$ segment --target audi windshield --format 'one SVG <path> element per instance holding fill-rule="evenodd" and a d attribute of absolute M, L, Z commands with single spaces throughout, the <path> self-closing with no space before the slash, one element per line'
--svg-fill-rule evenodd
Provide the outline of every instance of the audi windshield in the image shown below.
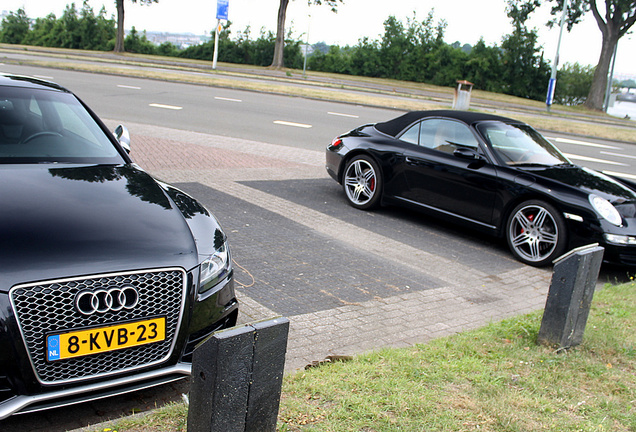
<path fill-rule="evenodd" d="M 0 87 L 0 164 L 57 162 L 103 164 L 118 164 L 124 163 L 117 150 L 96 121 L 87 110 L 72 94 L 60 91 L 15 87 Z"/>

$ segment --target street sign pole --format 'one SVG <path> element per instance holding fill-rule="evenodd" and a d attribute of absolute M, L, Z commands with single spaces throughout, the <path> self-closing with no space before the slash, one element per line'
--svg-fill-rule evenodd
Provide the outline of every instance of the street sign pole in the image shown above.
<path fill-rule="evenodd" d="M 564 0 L 563 9 L 560 25 L 559 35 L 556 52 L 555 60 L 552 66 L 551 72 L 551 76 L 549 81 L 548 90 L 546 98 L 546 104 L 547 110 L 549 113 L 553 101 L 556 84 L 557 71 L 559 60 L 559 53 L 562 35 L 566 17 L 567 16 L 568 0 Z"/>
<path fill-rule="evenodd" d="M 217 66 L 218 52 L 218 44 L 221 30 L 222 30 L 221 20 L 228 20 L 228 8 L 229 0 L 217 0 L 217 12 L 216 16 L 217 20 L 217 24 L 215 30 L 214 48 L 213 59 L 213 63 L 212 67 L 215 71 Z"/>
<path fill-rule="evenodd" d="M 214 48 L 213 57 L 213 63 L 212 67 L 215 71 L 217 66 L 218 50 L 218 43 L 219 35 L 220 33 L 219 28 L 221 25 L 220 20 L 217 20 L 217 24 L 215 28 Z"/>

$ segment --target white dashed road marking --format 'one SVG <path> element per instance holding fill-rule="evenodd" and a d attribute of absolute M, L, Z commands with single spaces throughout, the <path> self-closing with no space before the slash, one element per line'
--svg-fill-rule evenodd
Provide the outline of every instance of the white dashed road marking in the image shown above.
<path fill-rule="evenodd" d="M 221 97 L 214 97 L 215 100 L 227 101 L 234 102 L 242 102 L 242 100 L 238 99 L 229 98 Z"/>
<path fill-rule="evenodd" d="M 285 121 L 277 120 L 278 121 L 274 121 L 274 123 L 280 125 L 296 127 L 301 128 L 312 128 L 312 125 L 307 124 L 297 123 Z"/>
<path fill-rule="evenodd" d="M 606 171 L 604 169 L 603 173 L 613 176 L 620 177 L 633 180 L 636 180 L 636 175 L 621 173 L 620 172 Z"/>
<path fill-rule="evenodd" d="M 151 107 L 166 109 L 173 110 L 179 110 L 183 109 L 183 107 L 177 106 L 168 105 L 152 103 L 148 105 Z"/>
<path fill-rule="evenodd" d="M 546 137 L 550 140 L 563 143 L 579 145 L 583 146 L 601 148 L 618 150 L 622 150 L 622 148 L 603 144 L 599 144 L 583 141 L 564 138 Z"/>
<path fill-rule="evenodd" d="M 339 116 L 344 117 L 355 118 L 359 118 L 359 116 L 357 115 L 348 114 L 342 113 L 332 112 L 328 112 L 329 115 Z"/>
<path fill-rule="evenodd" d="M 623 166 L 629 166 L 628 164 L 600 159 L 584 156 L 572 154 L 564 153 L 567 158 L 571 159 L 584 161 L 591 162 L 601 163 L 605 164 Z"/>

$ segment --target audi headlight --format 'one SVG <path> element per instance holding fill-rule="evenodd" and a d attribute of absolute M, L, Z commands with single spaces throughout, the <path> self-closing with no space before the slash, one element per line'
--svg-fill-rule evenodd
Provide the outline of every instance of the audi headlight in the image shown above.
<path fill-rule="evenodd" d="M 199 292 L 201 293 L 206 291 L 213 287 L 220 281 L 226 277 L 230 270 L 231 265 L 230 254 L 227 242 L 223 242 L 222 245 L 218 246 L 213 254 L 206 258 L 200 265 L 200 285 Z"/>
<path fill-rule="evenodd" d="M 622 219 L 620 214 L 616 208 L 607 200 L 596 195 L 591 194 L 593 195 L 589 195 L 589 200 L 592 206 L 599 215 L 612 224 L 616 226 L 622 226 Z"/>

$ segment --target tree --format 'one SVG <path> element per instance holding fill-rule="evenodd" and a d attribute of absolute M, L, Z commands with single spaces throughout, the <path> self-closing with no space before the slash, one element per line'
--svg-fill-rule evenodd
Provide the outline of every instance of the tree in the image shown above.
<path fill-rule="evenodd" d="M 541 48 L 537 46 L 538 35 L 537 31 L 528 29 L 525 23 L 538 4 L 539 0 L 533 0 L 520 4 L 514 0 L 508 0 L 507 14 L 512 20 L 514 28 L 512 33 L 503 38 L 502 45 L 503 79 L 506 87 L 503 92 L 512 95 L 540 100 L 544 95 L 543 87 L 549 78 L 549 68 L 542 55 L 537 54 Z"/>
<path fill-rule="evenodd" d="M 277 30 L 274 50 L 274 54 L 271 67 L 276 68 L 280 68 L 284 67 L 284 57 L 285 35 L 285 27 L 286 11 L 290 0 L 280 0 L 277 22 Z M 338 2 L 344 2 L 344 0 L 307 0 L 309 4 L 322 5 L 323 3 L 331 7 L 332 12 L 337 12 L 337 6 Z M 124 0 L 117 0 L 118 4 Z"/>
<path fill-rule="evenodd" d="M 558 72 L 557 79 L 558 85 L 555 92 L 555 101 L 560 104 L 567 105 L 578 105 L 584 103 L 588 94 L 592 83 L 594 72 L 594 68 L 590 66 L 584 66 L 577 63 L 573 64 L 566 63 Z"/>
<path fill-rule="evenodd" d="M 117 14 L 117 34 L 115 47 L 114 51 L 119 53 L 124 51 L 124 0 L 116 0 Z M 153 3 L 158 3 L 158 0 L 139 0 L 139 3 L 143 5 L 149 5 Z M 132 0 L 133 4 L 137 2 L 137 0 Z"/>
<path fill-rule="evenodd" d="M 147 39 L 145 31 L 140 35 L 133 25 L 132 29 L 126 38 L 124 43 L 126 51 L 133 53 L 144 54 L 151 54 L 151 55 L 156 53 L 156 47 Z"/>
<path fill-rule="evenodd" d="M 472 47 L 467 60 L 464 66 L 464 75 L 467 80 L 474 83 L 475 87 L 481 90 L 495 92 L 503 92 L 502 70 L 503 66 L 502 57 L 502 51 L 498 46 L 487 47 L 482 37 L 476 45 Z"/>
<path fill-rule="evenodd" d="M 24 9 L 20 8 L 15 15 L 12 11 L 7 17 L 3 19 L 0 34 L 0 42 L 11 44 L 22 44 L 30 29 L 30 20 L 27 16 Z"/>
<path fill-rule="evenodd" d="M 32 29 L 25 39 L 24 44 L 31 45 L 51 47 L 56 46 L 55 31 L 55 26 L 57 22 L 56 16 L 52 13 L 43 18 L 38 18 L 36 19 Z"/>
<path fill-rule="evenodd" d="M 78 12 L 74 3 L 67 5 L 63 14 L 58 20 L 54 14 L 50 14 L 44 18 L 37 18 L 29 31 L 24 38 L 22 43 L 36 46 L 59 47 L 75 49 L 98 50 L 107 50 L 110 44 L 111 48 L 116 34 L 115 20 L 106 18 L 106 11 L 103 6 L 97 16 L 86 0 L 84 0 L 82 10 Z"/>
<path fill-rule="evenodd" d="M 602 34 L 602 46 L 599 60 L 596 67 L 592 84 L 585 104 L 588 108 L 595 109 L 603 109 L 605 90 L 607 86 L 608 75 L 610 64 L 620 38 L 625 35 L 630 28 L 636 21 L 636 1 L 631 0 L 605 0 L 606 5 L 605 12 L 602 16 L 598 9 L 596 0 L 589 0 L 589 6 L 600 30 Z M 583 10 L 580 4 L 578 10 Z M 575 4 L 583 1 L 579 1 Z"/>
<path fill-rule="evenodd" d="M 636 21 L 636 1 L 632 0 L 571 0 L 567 13 L 568 31 L 582 19 L 583 15 L 591 11 L 602 34 L 602 44 L 601 51 L 590 90 L 585 103 L 588 108 L 599 110 L 603 108 L 604 98 L 608 77 L 609 68 L 619 39 L 625 35 Z M 553 16 L 560 16 L 563 9 L 564 0 L 543 0 L 544 3 L 555 3 L 551 11 Z M 520 4 L 531 5 L 539 5 L 542 0 L 511 0 Z M 555 19 L 547 23 L 550 27 L 556 23 Z M 600 1 L 604 2 L 605 8 L 597 6 Z"/>

